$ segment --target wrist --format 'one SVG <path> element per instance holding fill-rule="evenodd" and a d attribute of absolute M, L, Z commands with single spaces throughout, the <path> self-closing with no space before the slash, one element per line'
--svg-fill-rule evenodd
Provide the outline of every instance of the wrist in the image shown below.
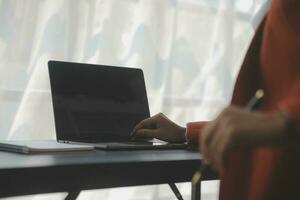
<path fill-rule="evenodd" d="M 184 143 L 187 141 L 187 129 L 184 127 L 179 127 L 181 128 L 181 132 L 180 136 L 181 136 L 180 140 L 183 144 Z"/>
<path fill-rule="evenodd" d="M 271 142 L 275 144 L 279 144 L 282 145 L 286 144 L 286 143 L 288 139 L 288 132 L 290 120 L 288 113 L 281 109 L 280 108 L 277 112 L 273 113 L 270 121 L 275 124 L 274 129 L 274 133 L 275 133 L 272 141 Z"/>
<path fill-rule="evenodd" d="M 279 109 L 280 112 L 282 116 L 285 120 L 285 126 L 282 137 L 286 140 L 285 144 L 289 146 L 289 147 L 296 148 L 299 153 L 300 151 L 300 131 L 299 120 L 296 119 L 291 117 L 287 111 L 283 109 Z"/>

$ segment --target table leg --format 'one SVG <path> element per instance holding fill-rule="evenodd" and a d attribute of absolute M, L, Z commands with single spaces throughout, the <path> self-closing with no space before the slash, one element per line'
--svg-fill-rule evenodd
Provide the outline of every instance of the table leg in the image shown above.
<path fill-rule="evenodd" d="M 179 200 L 183 200 L 183 198 L 180 192 L 175 184 L 176 183 L 168 183 L 173 192 L 177 198 Z"/>
<path fill-rule="evenodd" d="M 201 200 L 201 181 L 200 181 L 196 183 L 192 183 L 191 192 L 191 199 L 194 200 Z"/>
<path fill-rule="evenodd" d="M 80 191 L 70 191 L 66 197 L 65 196 L 65 200 L 76 200 L 80 193 Z"/>

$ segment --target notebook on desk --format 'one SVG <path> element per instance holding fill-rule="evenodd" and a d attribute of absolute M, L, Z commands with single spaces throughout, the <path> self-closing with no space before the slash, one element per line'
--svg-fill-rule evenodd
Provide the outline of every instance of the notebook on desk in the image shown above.
<path fill-rule="evenodd" d="M 27 154 L 49 153 L 56 152 L 66 152 L 83 151 L 87 151 L 92 150 L 95 148 L 91 145 L 67 144 L 59 143 L 57 141 L 53 140 L 0 140 L 0 150 L 18 153 Z"/>
<path fill-rule="evenodd" d="M 86 143 L 94 145 L 96 148 L 110 150 L 127 150 L 150 149 L 179 149 L 186 148 L 187 144 L 175 144 L 163 142 L 143 141 L 131 141 L 130 134 L 134 127 L 141 121 L 146 118 L 150 117 L 149 109 L 144 79 L 143 73 L 141 69 L 121 67 L 76 63 L 57 61 L 49 61 L 48 64 L 55 123 L 57 141 L 67 143 Z"/>

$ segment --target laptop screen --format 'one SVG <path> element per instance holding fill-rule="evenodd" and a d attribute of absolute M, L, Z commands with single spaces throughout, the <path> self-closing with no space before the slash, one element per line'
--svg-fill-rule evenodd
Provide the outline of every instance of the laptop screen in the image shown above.
<path fill-rule="evenodd" d="M 141 69 L 86 64 L 55 61 L 48 62 L 53 104 L 57 140 L 88 142 L 123 141 L 129 140 L 130 133 L 137 123 L 150 116 L 143 74 Z"/>

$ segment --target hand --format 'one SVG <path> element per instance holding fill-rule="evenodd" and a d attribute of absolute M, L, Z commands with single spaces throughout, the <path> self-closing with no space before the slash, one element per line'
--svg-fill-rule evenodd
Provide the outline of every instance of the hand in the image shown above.
<path fill-rule="evenodd" d="M 219 171 L 223 170 L 227 154 L 232 151 L 241 148 L 249 148 L 261 145 L 275 145 L 285 141 L 284 133 L 287 124 L 287 120 L 280 111 L 273 113 L 267 113 L 251 111 L 239 107 L 231 106 L 223 111 L 216 119 L 204 127 L 200 139 L 200 146 L 202 154 L 206 163 L 211 165 L 214 169 Z"/>
<path fill-rule="evenodd" d="M 155 138 L 168 142 L 178 143 L 182 143 L 185 142 L 185 131 L 186 129 L 176 124 L 166 117 L 164 114 L 161 113 L 154 116 L 144 120 L 139 123 L 134 129 L 131 134 L 131 138 L 133 139 L 140 138 Z"/>

